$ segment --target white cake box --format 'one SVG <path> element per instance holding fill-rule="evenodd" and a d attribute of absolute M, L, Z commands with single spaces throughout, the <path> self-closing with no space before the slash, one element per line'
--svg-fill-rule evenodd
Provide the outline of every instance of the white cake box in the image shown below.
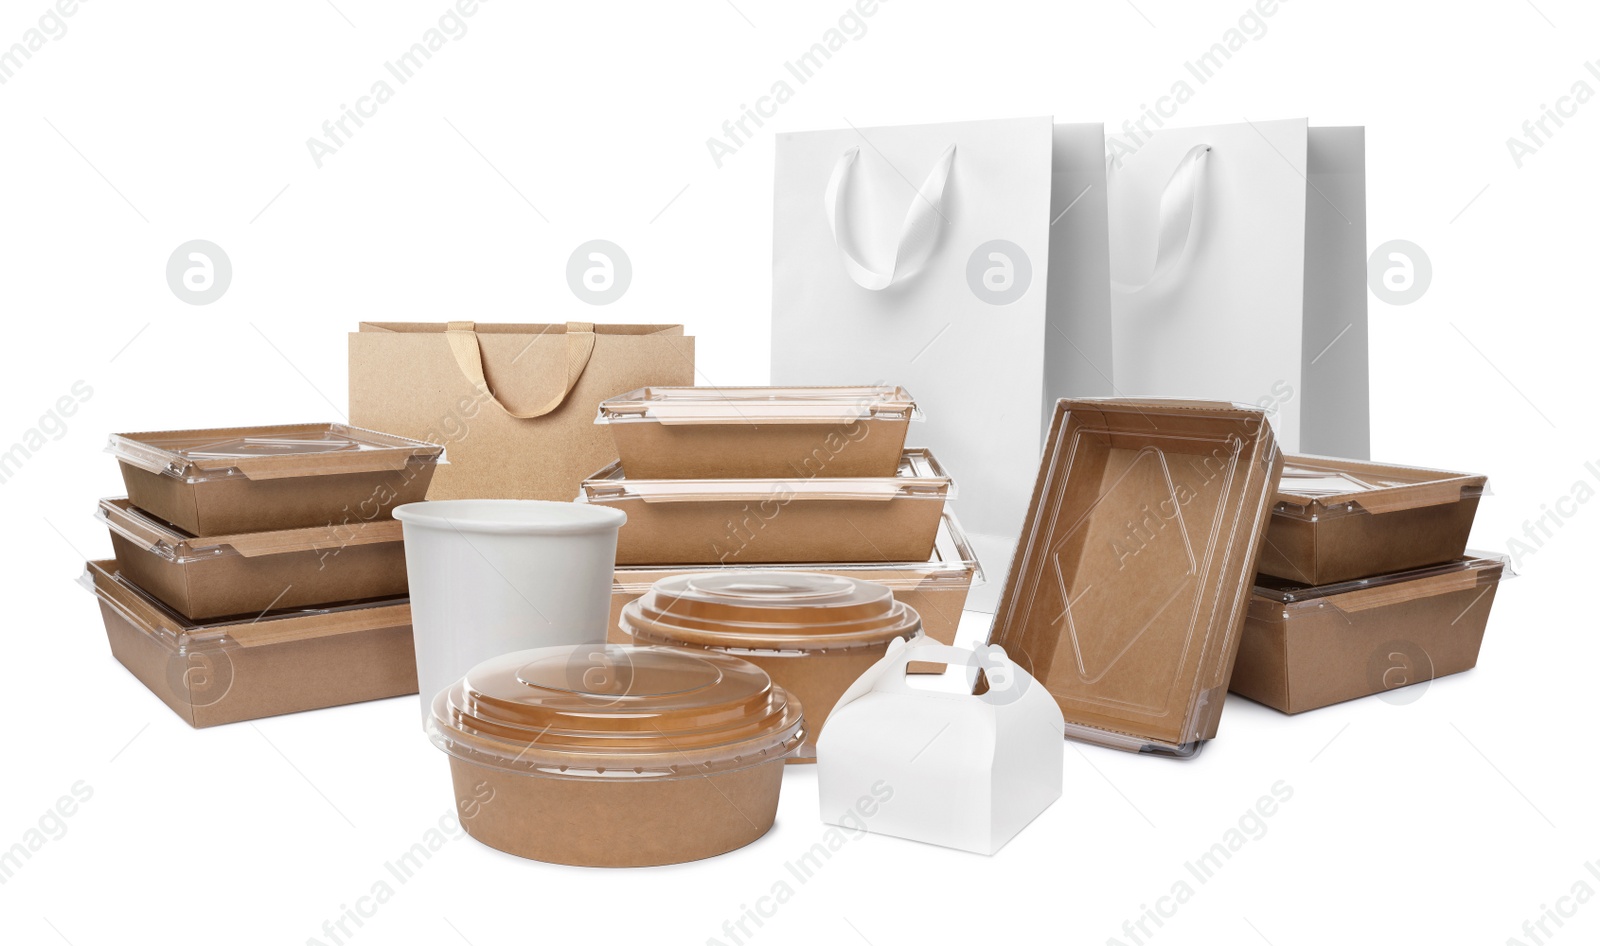
<path fill-rule="evenodd" d="M 845 692 L 831 714 L 818 746 L 818 778 L 823 822 L 985 854 L 994 854 L 1062 794 L 1065 721 L 1053 697 L 997 646 L 979 645 L 977 649 L 958 648 L 924 639 L 906 644 L 898 641 Z M 913 687 L 906 682 L 907 664 L 913 660 L 947 664 L 965 674 L 966 686 L 958 693 Z"/>

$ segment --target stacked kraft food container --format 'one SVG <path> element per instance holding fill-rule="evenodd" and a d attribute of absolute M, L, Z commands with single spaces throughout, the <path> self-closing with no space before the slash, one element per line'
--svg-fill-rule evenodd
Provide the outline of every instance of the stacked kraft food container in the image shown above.
<path fill-rule="evenodd" d="M 849 387 L 646 387 L 602 401 L 596 421 L 611 428 L 619 459 L 583 482 L 580 501 L 622 509 L 629 516 L 619 535 L 609 635 L 613 643 L 629 640 L 619 626 L 623 608 L 666 578 L 747 570 L 819 573 L 878 582 L 919 613 L 927 636 L 951 644 L 970 588 L 982 579 L 981 567 L 947 501 L 955 499 L 956 485 L 929 450 L 905 447 L 912 422 L 921 418 L 915 399 L 901 386 L 876 385 Z"/>
<path fill-rule="evenodd" d="M 1333 458 L 1287 457 L 1259 560 L 1257 577 L 1229 689 L 1289 714 L 1419 683 L 1474 668 L 1499 582 L 1512 574 L 1505 556 L 1471 552 L 1466 549 L 1478 502 L 1487 484 L 1483 476 Z"/>
<path fill-rule="evenodd" d="M 97 516 L 109 529 L 115 559 L 88 562 L 82 583 L 98 597 L 112 653 L 124 666 L 194 728 L 418 692 L 402 534 L 391 513 L 398 504 L 423 500 L 443 447 L 337 424 L 304 424 L 112 435 L 107 449 L 119 460 L 128 497 L 101 500 Z"/>

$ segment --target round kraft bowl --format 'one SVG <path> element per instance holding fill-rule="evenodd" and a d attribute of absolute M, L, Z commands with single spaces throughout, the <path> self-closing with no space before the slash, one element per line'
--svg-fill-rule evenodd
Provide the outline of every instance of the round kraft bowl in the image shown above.
<path fill-rule="evenodd" d="M 792 763 L 814 763 L 816 739 L 832 709 L 849 686 L 886 653 L 891 641 L 921 637 L 921 621 L 915 609 L 895 600 L 889 588 L 876 582 L 819 573 L 753 570 L 729 573 L 672 576 L 656 582 L 647 594 L 623 607 L 620 626 L 637 645 L 670 646 L 743 659 L 765 670 L 778 685 L 799 699 L 807 709 L 806 733 L 799 749 L 787 760 Z"/>
<path fill-rule="evenodd" d="M 804 738 L 800 703 L 753 663 L 726 655 L 682 649 L 589 644 L 527 650 L 484 661 L 434 699 L 428 730 L 433 741 L 449 755 L 460 820 L 467 833 L 488 846 L 534 860 L 578 866 L 619 867 L 662 865 L 696 860 L 737 849 L 763 836 L 774 822 L 785 760 Z"/>

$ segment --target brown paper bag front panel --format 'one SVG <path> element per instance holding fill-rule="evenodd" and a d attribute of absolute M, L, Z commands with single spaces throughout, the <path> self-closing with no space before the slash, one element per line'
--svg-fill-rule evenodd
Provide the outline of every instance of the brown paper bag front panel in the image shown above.
<path fill-rule="evenodd" d="M 428 494 L 429 499 L 508 498 L 566 501 L 577 497 L 581 481 L 617 458 L 609 429 L 594 422 L 600 400 L 650 385 L 686 386 L 694 383 L 694 341 L 675 326 L 661 326 L 652 334 L 612 331 L 641 327 L 596 325 L 594 351 L 576 386 L 561 405 L 544 416 L 523 420 L 511 416 L 469 382 L 456 361 L 440 324 L 388 331 L 372 325 L 350 335 L 350 403 L 352 423 L 445 445 L 449 462 L 438 469 Z M 495 395 L 513 410 L 531 410 L 557 396 L 566 382 L 567 345 L 564 330 L 533 334 L 506 333 L 493 326 L 479 326 L 478 339 L 487 379 Z"/>

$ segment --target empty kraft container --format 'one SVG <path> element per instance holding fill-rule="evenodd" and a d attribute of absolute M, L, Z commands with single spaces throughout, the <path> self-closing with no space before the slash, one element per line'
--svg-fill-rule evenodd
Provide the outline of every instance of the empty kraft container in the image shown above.
<path fill-rule="evenodd" d="M 897 598 L 918 612 L 925 636 L 946 644 L 953 643 L 970 589 L 986 580 L 982 568 L 953 512 L 945 509 L 933 553 L 926 561 L 901 563 L 858 563 L 765 565 L 755 571 L 807 571 L 872 581 L 888 587 Z M 627 643 L 627 636 L 619 629 L 622 607 L 647 593 L 657 580 L 683 575 L 706 575 L 751 570 L 748 566 L 705 565 L 681 567 L 661 566 L 617 566 L 613 576 L 609 638 L 614 643 Z"/>
<path fill-rule="evenodd" d="M 901 387 L 879 385 L 848 387 L 645 387 L 602 401 L 596 423 L 609 424 L 623 469 L 629 477 L 641 479 L 812 477 L 883 477 L 895 475 L 911 420 L 921 419 L 914 399 Z"/>
<path fill-rule="evenodd" d="M 583 483 L 582 502 L 625 510 L 629 518 L 619 535 L 616 563 L 622 565 L 760 564 L 834 562 L 901 562 L 925 560 L 931 556 L 945 500 L 954 498 L 954 483 L 928 451 L 916 449 L 903 452 L 897 475 L 886 477 L 798 477 L 758 479 L 636 479 L 625 475 L 620 464 L 612 464 Z"/>
<path fill-rule="evenodd" d="M 97 561 L 88 563 L 82 583 L 98 597 L 109 643 L 114 657 L 186 722 L 196 728 L 416 693 L 416 672 L 411 644 L 410 609 L 405 597 L 321 608 L 270 612 L 258 617 L 210 622 L 191 622 L 166 608 L 117 574 L 115 561 Z"/>
<path fill-rule="evenodd" d="M 1474 668 L 1500 581 L 1513 574 L 1504 555 L 1472 555 L 1449 563 L 1369 578 L 1313 587 L 1264 576 L 1255 588 L 1230 686 L 1231 691 L 1290 714 L 1412 685 Z"/>
<path fill-rule="evenodd" d="M 1484 476 L 1332 458 L 1289 456 L 1286 460 L 1258 569 L 1261 573 L 1308 585 L 1322 585 L 1451 561 L 1464 554 L 1480 496 L 1487 485 Z"/>
<path fill-rule="evenodd" d="M 758 666 L 807 707 L 807 738 L 790 761 L 813 762 L 817 737 L 841 694 L 885 654 L 892 641 L 921 638 L 921 620 L 915 610 L 896 600 L 888 588 L 877 583 L 835 575 L 803 572 L 748 571 L 709 575 L 688 575 L 659 580 L 645 596 L 623 607 L 621 628 L 635 644 L 676 646 L 740 657 Z"/>
<path fill-rule="evenodd" d="M 392 510 L 403 503 L 422 500 L 444 449 L 440 446 L 340 424 L 303 424 L 112 435 L 106 450 L 118 458 L 131 504 L 198 537 L 345 524 L 391 518 Z"/>
<path fill-rule="evenodd" d="M 102 499 L 96 516 L 108 526 L 120 573 L 183 617 L 197 620 L 364 599 L 403 596 L 408 592 L 401 523 L 389 519 L 340 525 L 198 538 L 141 512 L 125 499 Z"/>
<path fill-rule="evenodd" d="M 1191 757 L 1217 731 L 1282 458 L 1264 411 L 1226 403 L 1150 398 L 1058 401 L 1017 555 L 1012 564 L 988 642 L 998 644 L 1057 699 L 1071 737 L 1131 751 Z"/>
<path fill-rule="evenodd" d="M 774 824 L 785 758 L 802 739 L 802 706 L 760 669 L 735 657 L 677 649 L 588 644 L 534 649 L 503 655 L 479 664 L 433 700 L 428 729 L 432 741 L 449 755 L 460 820 L 467 833 L 488 846 L 534 860 L 581 866 L 632 867 L 692 861 L 733 850 L 759 838 Z"/>

